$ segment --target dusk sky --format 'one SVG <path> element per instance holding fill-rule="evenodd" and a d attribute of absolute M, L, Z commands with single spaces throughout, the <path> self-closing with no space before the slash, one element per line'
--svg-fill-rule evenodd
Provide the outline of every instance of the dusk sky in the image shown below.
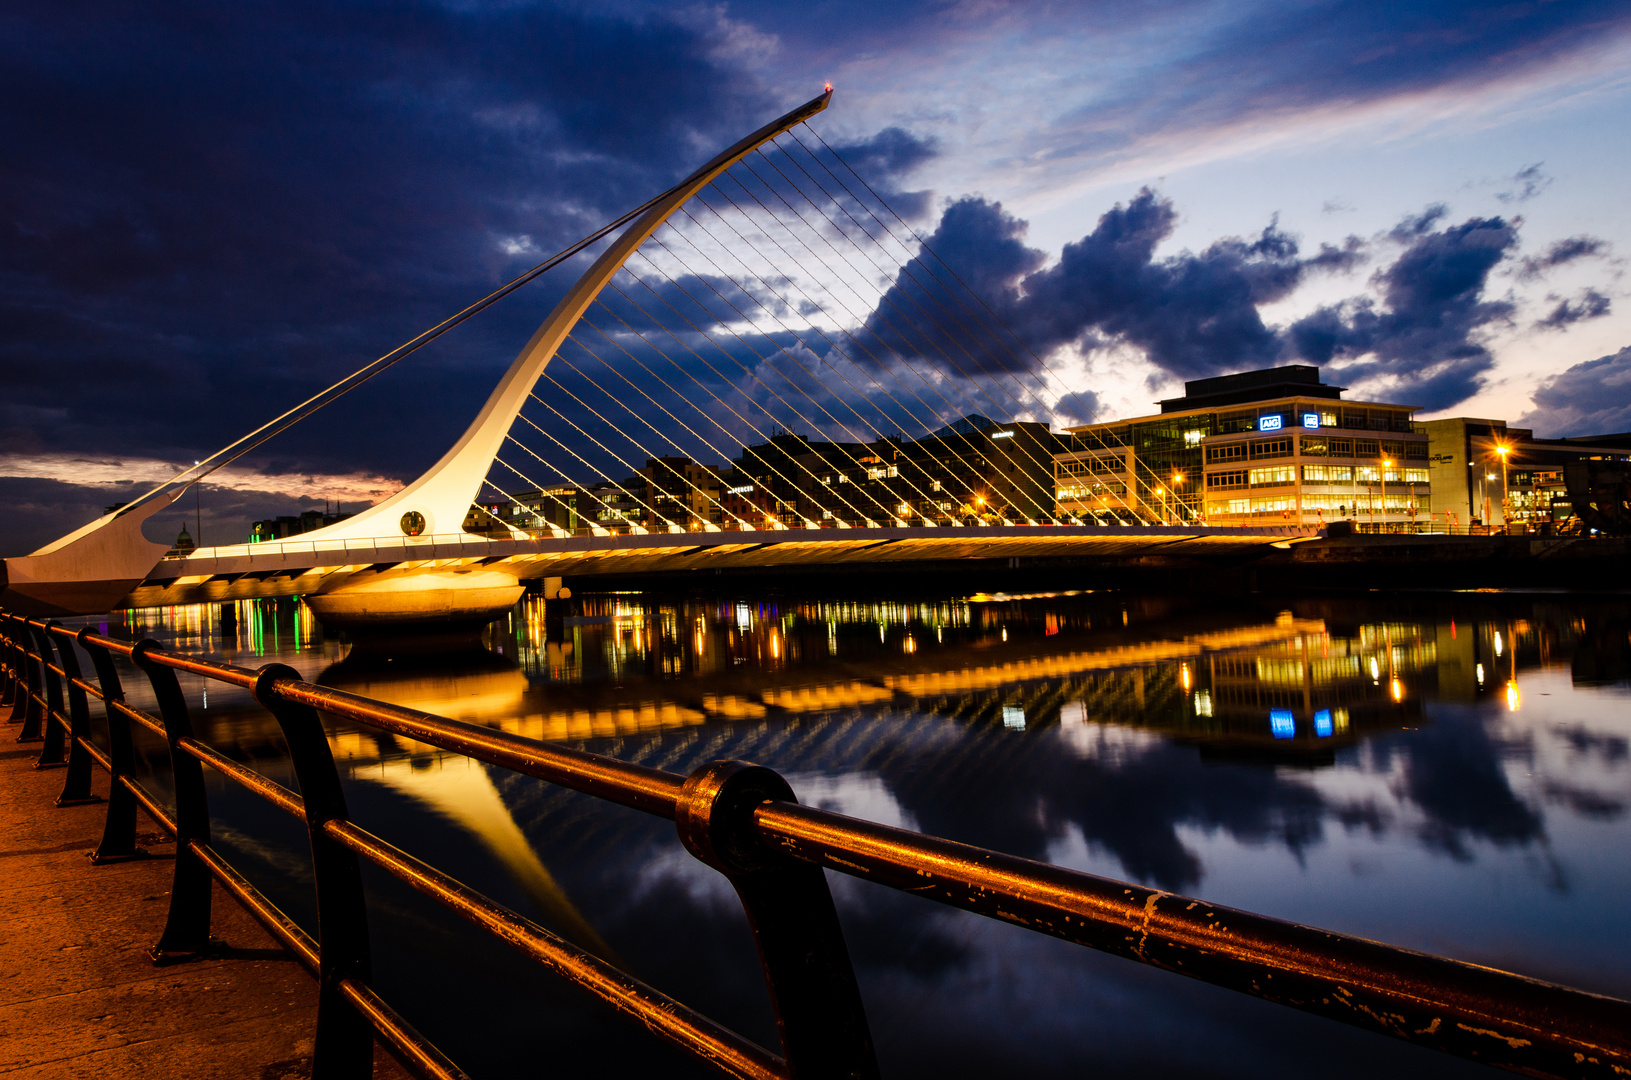
<path fill-rule="evenodd" d="M 1146 413 L 1190 378 L 1279 363 L 1314 362 L 1353 396 L 1423 406 L 1423 414 L 1501 417 L 1549 436 L 1631 431 L 1631 305 L 1623 276 L 1631 245 L 1631 5 L 1623 3 L 1387 4 L 1306 0 L 1296 3 L 554 4 L 12 5 L 0 18 L 0 128 L 5 133 L 0 244 L 0 555 L 23 554 L 209 453 L 670 185 L 725 145 L 833 83 L 833 106 L 810 125 L 851 161 L 1102 419 Z M 353 508 L 413 478 L 455 439 L 583 261 L 549 275 L 221 475 L 203 493 L 206 541 L 237 542 L 249 519 L 340 501 Z M 173 534 L 180 508 L 149 530 Z"/>

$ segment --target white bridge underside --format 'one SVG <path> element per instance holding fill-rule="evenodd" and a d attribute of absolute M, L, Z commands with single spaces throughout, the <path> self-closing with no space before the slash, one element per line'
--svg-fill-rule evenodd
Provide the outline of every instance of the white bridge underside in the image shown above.
<path fill-rule="evenodd" d="M 896 528 L 692 533 L 493 540 L 471 535 L 457 540 L 302 543 L 298 541 L 196 552 L 188 558 L 166 559 L 119 606 L 136 607 L 327 593 L 405 574 L 496 572 L 519 581 L 608 574 L 666 574 L 717 569 L 798 569 L 884 563 L 931 563 L 942 560 L 1025 558 L 1078 558 L 1116 560 L 1154 556 L 1175 559 L 1269 554 L 1269 548 L 1316 538 L 1319 530 L 1305 527 L 1211 528 L 1168 526 L 980 526 L 953 528 Z"/>

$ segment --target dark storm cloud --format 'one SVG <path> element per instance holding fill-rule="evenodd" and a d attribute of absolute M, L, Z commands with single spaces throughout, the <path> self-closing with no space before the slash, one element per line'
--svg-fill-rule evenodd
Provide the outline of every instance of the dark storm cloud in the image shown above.
<path fill-rule="evenodd" d="M 1222 238 L 1203 250 L 1156 258 L 1156 249 L 1173 231 L 1179 215 L 1171 201 L 1146 188 L 1124 205 L 1119 204 L 1103 215 L 1092 233 L 1064 248 L 1057 263 L 1043 268 L 1044 253 L 1024 246 L 1025 223 L 1007 214 L 999 204 L 966 197 L 948 208 L 926 246 L 990 305 L 1028 349 L 1042 355 L 1073 341 L 1089 347 L 1115 341 L 1137 346 L 1161 369 L 1186 378 L 1275 362 L 1284 349 L 1279 334 L 1264 324 L 1257 308 L 1288 296 L 1312 271 L 1345 271 L 1364 259 L 1365 243 L 1352 237 L 1341 247 L 1325 245 L 1311 258 L 1302 258 L 1297 240 L 1272 221 L 1255 238 Z M 995 336 L 963 338 L 917 313 L 955 304 L 955 288 L 918 271 L 901 275 L 870 318 L 869 327 L 899 352 L 971 352 L 979 371 L 1034 370 L 1035 357 Z"/>
<path fill-rule="evenodd" d="M 69 3 L 14 16 L 0 47 L 8 166 L 0 180 L 0 320 L 10 441 L 37 439 L 73 448 L 214 449 L 272 411 L 389 348 L 555 248 L 659 190 L 736 132 L 772 117 L 779 108 L 747 76 L 716 60 L 705 34 L 658 15 L 634 22 L 533 6 L 454 10 L 435 5 L 290 7 L 249 10 L 166 8 L 163 13 Z M 560 284 L 521 294 L 369 389 L 369 403 L 293 449 L 305 458 L 407 473 L 434 458 L 468 419 Z M 65 416 L 46 430 L 30 424 L 22 409 L 64 408 Z M 413 416 L 416 440 L 402 444 L 402 417 Z"/>
<path fill-rule="evenodd" d="M 1631 345 L 1613 354 L 1575 365 L 1542 383 L 1532 397 L 1537 408 L 1518 422 L 1533 427 L 1542 436 L 1583 436 L 1631 431 Z"/>
<path fill-rule="evenodd" d="M 1477 338 L 1484 327 L 1509 321 L 1515 306 L 1508 300 L 1485 300 L 1484 291 L 1491 272 L 1517 245 L 1517 225 L 1500 218 L 1470 219 L 1461 224 L 1439 228 L 1444 208 L 1434 207 L 1401 223 L 1390 235 L 1407 246 L 1400 256 L 1373 279 L 1383 293 L 1381 306 L 1367 296 L 1324 307 L 1293 324 L 1288 332 L 1297 355 L 1320 365 L 1330 364 L 1336 380 L 1392 379 L 1395 397 L 1429 409 L 1446 407 L 1473 395 L 1481 387 L 1481 375 L 1493 365 L 1493 356 Z"/>
<path fill-rule="evenodd" d="M 1582 234 L 1553 242 L 1541 255 L 1523 258 L 1519 263 L 1519 279 L 1529 280 L 1540 277 L 1550 270 L 1573 262 L 1582 258 L 1606 256 L 1609 250 L 1608 241 Z"/>
<path fill-rule="evenodd" d="M 1575 301 L 1553 297 L 1548 300 L 1557 300 L 1556 306 L 1542 319 L 1535 323 L 1536 329 L 1561 330 L 1575 323 L 1607 315 L 1611 309 L 1611 303 L 1608 297 L 1594 289 L 1586 288 Z"/>

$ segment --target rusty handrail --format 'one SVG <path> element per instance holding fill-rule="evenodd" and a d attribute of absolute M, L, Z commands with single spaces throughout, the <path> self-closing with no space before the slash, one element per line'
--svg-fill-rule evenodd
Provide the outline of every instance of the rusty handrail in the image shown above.
<path fill-rule="evenodd" d="M 684 777 L 306 683 L 290 668 L 272 664 L 255 672 L 33 620 L 29 628 L 171 673 L 182 671 L 249 689 L 278 716 L 298 756 L 291 715 L 307 716 L 305 738 L 319 735 L 318 710 L 675 821 L 687 850 L 730 878 L 750 915 L 777 1011 L 787 1062 L 718 1027 L 344 819 L 342 810 L 310 825 L 328 841 L 379 865 L 728 1074 L 742 1076 L 876 1074 L 859 1000 L 820 869 L 831 870 L 1479 1062 L 1533 1075 L 1622 1077 L 1631 1067 L 1631 1002 L 1273 918 L 800 805 L 778 775 L 755 766 L 716 762 Z M 457 1075 L 426 1063 L 434 1054 L 357 978 L 340 989 L 347 1002 L 429 1076 Z M 217 768 L 291 813 L 304 817 L 302 796 L 220 755 L 190 735 L 174 741 L 178 751 Z M 28 680 L 49 666 L 3 631 L 25 620 L 9 615 L 0 619 L 3 693 L 48 702 Z M 240 878 L 225 883 L 295 951 L 318 949 Z M 813 941 L 841 971 L 818 984 L 790 972 L 781 952 Z M 171 727 L 111 699 L 108 716 L 127 715 L 162 731 Z M 218 878 L 232 871 L 203 843 L 192 845 Z M 667 1030 L 642 1011 L 645 993 L 651 994 Z M 77 677 L 68 684 L 103 697 Z"/>

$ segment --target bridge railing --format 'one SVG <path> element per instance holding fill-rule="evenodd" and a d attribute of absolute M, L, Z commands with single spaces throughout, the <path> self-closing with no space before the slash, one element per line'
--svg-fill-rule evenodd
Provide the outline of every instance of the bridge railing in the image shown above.
<path fill-rule="evenodd" d="M 0 702 L 22 726 L 19 741 L 41 741 L 40 766 L 67 765 L 61 804 L 89 800 L 92 764 L 110 773 L 110 797 L 97 861 L 133 857 L 138 807 L 178 839 L 170 909 L 152 955 L 158 962 L 208 951 L 212 877 L 242 904 L 320 980 L 313 1076 L 366 1077 L 376 1034 L 423 1077 L 452 1078 L 465 1075 L 373 989 L 360 859 L 366 859 L 722 1074 L 746 1078 L 870 1077 L 879 1075 L 862 1000 L 823 870 L 837 872 L 1451 1054 L 1535 1076 L 1623 1077 L 1631 1067 L 1631 1003 L 1520 976 L 1288 922 L 804 806 L 776 772 L 742 762 L 715 762 L 682 776 L 380 702 L 303 681 L 293 669 L 276 663 L 254 671 L 37 620 L 0 612 Z M 352 822 L 321 718 L 323 713 L 426 743 L 674 822 L 686 851 L 723 874 L 736 889 L 755 940 L 781 1040 L 780 1055 L 750 1042 Z M 206 765 L 306 823 L 311 843 L 320 939 L 310 936 L 212 848 L 202 769 Z M 195 735 L 177 674 L 183 672 L 248 690 L 277 720 L 288 744 L 299 794 L 218 752 Z M 136 727 L 166 740 L 174 779 L 174 804 L 164 805 L 133 775 Z M 113 657 L 126 657 L 151 682 L 159 716 L 128 705 Z M 107 732 L 105 750 L 90 740 L 90 700 L 101 701 Z M 96 681 L 83 674 L 79 652 L 89 657 Z"/>

